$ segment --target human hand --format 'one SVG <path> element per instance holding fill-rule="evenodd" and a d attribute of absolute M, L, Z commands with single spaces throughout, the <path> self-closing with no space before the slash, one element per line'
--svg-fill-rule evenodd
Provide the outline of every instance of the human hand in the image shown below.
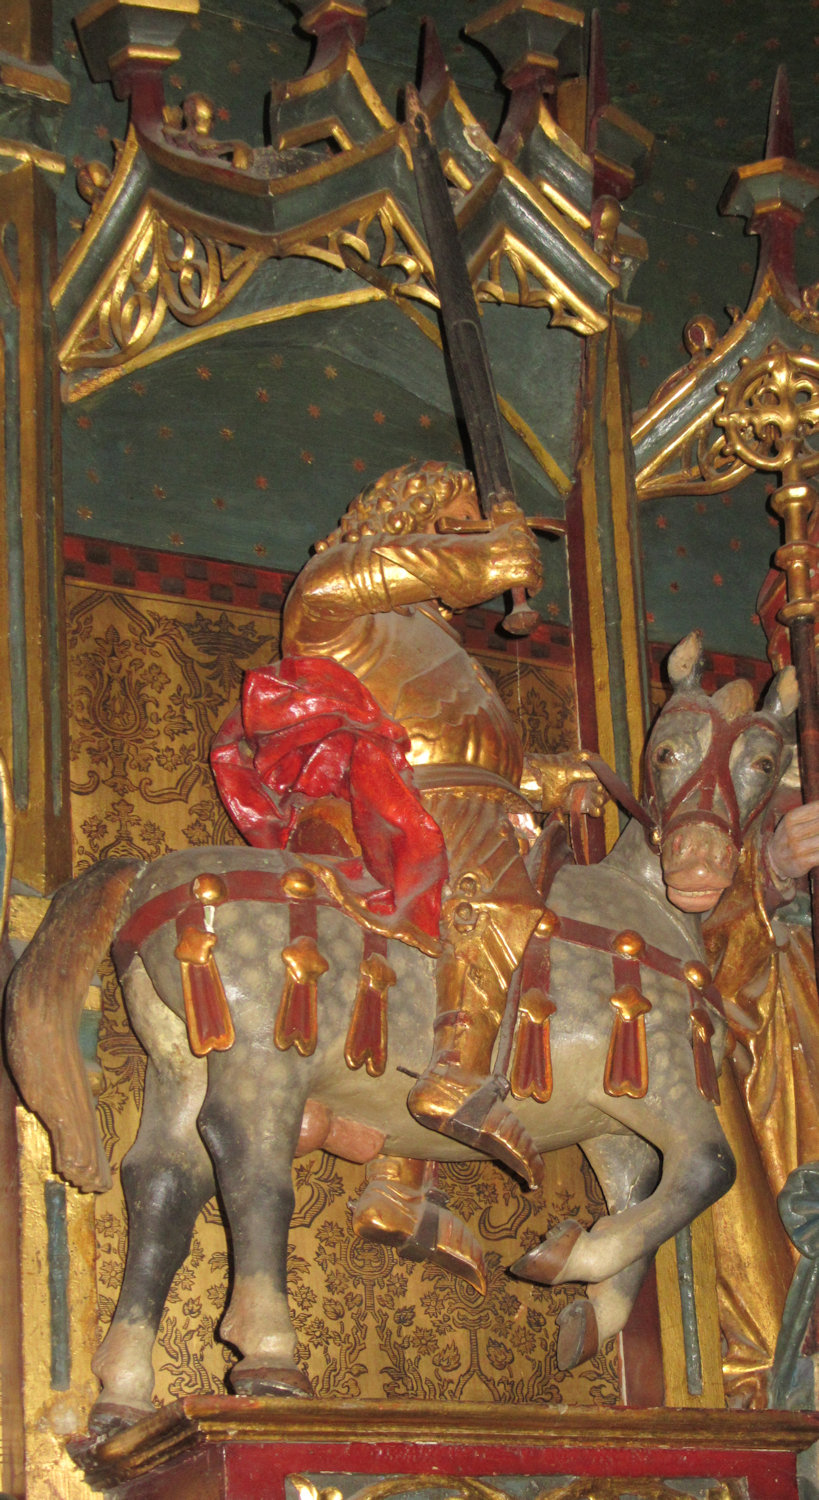
<path fill-rule="evenodd" d="M 572 751 L 555 755 L 526 755 L 521 788 L 528 797 L 539 800 L 541 811 L 566 813 L 571 810 L 599 818 L 610 797 L 591 768 Z M 570 807 L 576 788 L 582 788 L 578 805 Z"/>
<path fill-rule="evenodd" d="M 819 864 L 819 802 L 811 802 L 794 807 L 785 813 L 777 825 L 765 848 L 765 855 L 770 869 L 774 876 L 780 880 L 799 879 Z"/>
<path fill-rule="evenodd" d="M 517 587 L 523 587 L 533 593 L 541 587 L 543 582 L 542 566 L 538 546 L 534 535 L 522 519 L 496 526 L 484 539 L 491 579 L 498 593 Z"/>

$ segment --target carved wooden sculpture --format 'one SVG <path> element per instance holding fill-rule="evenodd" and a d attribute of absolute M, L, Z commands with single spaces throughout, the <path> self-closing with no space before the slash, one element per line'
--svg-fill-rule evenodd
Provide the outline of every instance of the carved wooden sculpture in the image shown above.
<path fill-rule="evenodd" d="M 301 1146 L 319 1145 L 378 1165 L 385 1157 L 459 1159 L 470 1148 L 416 1123 L 406 1108 L 406 1082 L 395 1068 L 420 1069 L 434 1010 L 434 974 L 431 959 L 412 945 L 389 939 L 382 967 L 365 969 L 370 933 L 343 911 L 311 858 L 291 852 L 214 848 L 171 854 L 151 865 L 113 860 L 64 887 L 14 975 L 8 1009 L 8 1050 L 21 1091 L 52 1133 L 57 1169 L 79 1187 L 95 1191 L 108 1181 L 72 1029 L 90 974 L 112 938 L 132 1023 L 149 1056 L 141 1131 L 122 1168 L 131 1219 L 128 1260 L 117 1314 L 95 1362 L 104 1387 L 92 1421 L 99 1431 L 131 1420 L 151 1408 L 151 1352 L 167 1288 L 187 1248 L 196 1213 L 218 1186 L 230 1224 L 235 1273 L 221 1334 L 241 1351 L 230 1380 L 236 1392 L 309 1394 L 296 1361 L 286 1296 L 285 1257 L 292 1202 L 291 1163 Z M 784 722 L 795 705 L 791 673 L 779 677 L 761 713 L 750 713 L 746 694 L 733 683 L 709 700 L 699 687 L 700 639 L 688 638 L 670 658 L 674 695 L 658 720 L 648 748 L 650 836 L 633 820 L 609 857 L 596 867 L 559 869 L 526 954 L 521 987 L 544 1063 L 531 1089 L 511 1106 L 539 1152 L 579 1141 L 604 1187 L 611 1214 L 588 1231 L 566 1221 L 514 1269 L 544 1281 L 590 1283 L 561 1318 L 559 1358 L 565 1368 L 581 1361 L 622 1326 L 656 1247 L 728 1189 L 734 1170 L 712 1103 L 725 1025 L 705 968 L 696 915 L 732 877 L 741 842 L 766 805 L 791 749 Z M 195 961 L 179 934 L 200 927 L 213 936 L 202 965 L 214 963 L 236 1035 L 232 1045 L 195 1057 L 186 1026 L 183 965 Z M 345 1054 L 363 978 L 388 995 L 389 1053 L 384 1071 L 351 1068 Z M 297 1045 L 297 1013 L 308 1028 L 308 1046 Z M 537 844 L 528 861 L 535 880 L 543 864 Z M 292 1029 L 280 1025 L 285 1002 Z"/>

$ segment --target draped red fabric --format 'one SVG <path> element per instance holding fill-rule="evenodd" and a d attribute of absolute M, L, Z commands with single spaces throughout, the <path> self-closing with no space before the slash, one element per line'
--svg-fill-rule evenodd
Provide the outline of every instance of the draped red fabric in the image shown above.
<path fill-rule="evenodd" d="M 214 739 L 210 758 L 219 794 L 234 823 L 250 844 L 262 848 L 285 848 L 303 800 L 328 796 L 344 798 L 350 805 L 353 825 L 367 870 L 382 889 L 371 898 L 372 909 L 388 915 L 398 910 L 428 935 L 437 937 L 442 887 L 448 869 L 442 831 L 420 802 L 405 753 L 410 741 L 403 728 L 384 714 L 367 688 L 354 675 L 329 658 L 290 657 L 275 665 L 250 671 L 245 677 L 241 703 L 231 712 Z"/>

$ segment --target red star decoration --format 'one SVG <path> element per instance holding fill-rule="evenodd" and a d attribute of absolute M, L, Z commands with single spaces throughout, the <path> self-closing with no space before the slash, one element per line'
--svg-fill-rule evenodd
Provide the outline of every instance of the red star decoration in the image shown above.
<path fill-rule="evenodd" d="M 160 485 L 153 485 L 153 493 L 156 498 L 163 501 L 166 497 L 166 492 Z"/>
<path fill-rule="evenodd" d="M 183 539 L 180 533 L 176 532 L 169 533 L 169 542 L 174 546 L 180 547 L 184 545 Z"/>
<path fill-rule="evenodd" d="M 310 466 L 313 462 L 313 454 L 306 450 L 302 450 L 300 456 L 302 462 Z"/>
<path fill-rule="evenodd" d="M 160 425 L 159 432 L 160 437 L 167 440 L 173 436 L 173 431 L 168 425 Z"/>
<path fill-rule="evenodd" d="M 373 421 L 379 425 L 383 425 L 385 421 L 385 414 L 380 410 L 373 411 Z"/>
<path fill-rule="evenodd" d="M 212 502 L 213 506 L 218 510 L 221 511 L 225 509 L 225 500 L 221 497 L 213 497 Z"/>
<path fill-rule="evenodd" d="M 432 419 L 428 414 L 424 413 L 419 417 L 419 424 L 424 428 L 430 428 Z"/>
<path fill-rule="evenodd" d="M 269 393 L 267 389 L 263 387 L 259 387 L 256 392 L 256 398 L 260 403 L 265 404 L 269 402 Z"/>
<path fill-rule="evenodd" d="M 226 441 L 230 441 L 234 439 L 235 435 L 235 430 L 223 426 L 220 430 L 220 436 Z"/>
<path fill-rule="evenodd" d="M 353 469 L 357 472 L 363 472 L 366 467 L 366 462 L 361 458 L 355 458 L 352 463 Z"/>
<path fill-rule="evenodd" d="M 93 468 L 89 468 L 87 471 L 87 477 L 90 482 L 94 484 L 99 484 L 100 480 L 98 472 Z"/>
<path fill-rule="evenodd" d="M 196 367 L 196 373 L 199 379 L 203 381 L 211 381 L 212 373 L 209 367 L 202 365 Z"/>
<path fill-rule="evenodd" d="M 260 490 L 267 490 L 269 482 L 266 476 L 262 475 L 257 475 L 255 479 L 255 487 Z"/>
<path fill-rule="evenodd" d="M 664 515 L 659 515 L 656 520 L 656 525 L 658 529 L 663 530 L 667 529 L 668 524 L 667 519 Z"/>
<path fill-rule="evenodd" d="M 722 576 L 719 572 L 715 572 L 712 578 L 713 584 L 717 587 L 722 587 L 724 581 Z"/>
<path fill-rule="evenodd" d="M 308 414 L 314 420 L 319 418 L 321 414 L 321 408 L 313 402 L 308 407 Z"/>
<path fill-rule="evenodd" d="M 84 415 L 77 417 L 76 422 L 77 426 L 84 430 L 90 429 L 92 425 L 91 419 L 87 415 Z"/>

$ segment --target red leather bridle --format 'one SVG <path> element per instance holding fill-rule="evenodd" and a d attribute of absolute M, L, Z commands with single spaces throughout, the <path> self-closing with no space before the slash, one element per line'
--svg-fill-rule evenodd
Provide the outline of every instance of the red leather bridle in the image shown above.
<path fill-rule="evenodd" d="M 766 806 L 775 789 L 772 785 L 765 799 L 751 810 L 743 821 L 730 769 L 730 750 L 737 738 L 759 717 L 752 713 L 729 720 L 706 699 L 676 695 L 663 712 L 663 730 L 669 727 L 668 721 L 676 713 L 696 714 L 710 720 L 711 736 L 707 751 L 699 765 L 675 792 L 661 810 L 655 781 L 653 761 L 650 748 L 645 767 L 645 790 L 648 807 L 655 825 L 662 830 L 663 838 L 690 822 L 709 823 L 727 833 L 738 854 L 749 824 Z M 784 744 L 785 736 L 772 719 L 765 719 L 766 727 Z"/>

